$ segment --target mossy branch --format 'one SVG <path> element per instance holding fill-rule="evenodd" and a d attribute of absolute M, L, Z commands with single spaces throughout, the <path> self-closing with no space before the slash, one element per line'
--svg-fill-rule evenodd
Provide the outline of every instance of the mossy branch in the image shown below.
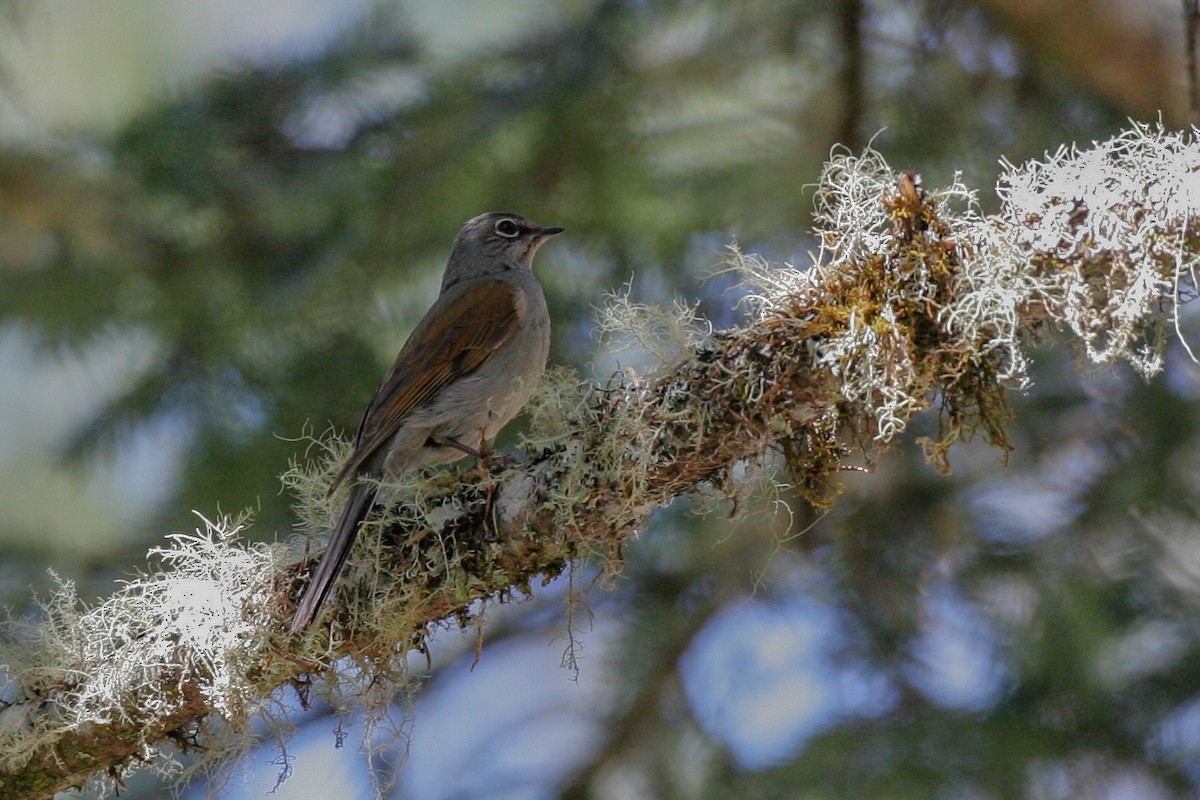
<path fill-rule="evenodd" d="M 772 266 L 732 250 L 729 263 L 753 289 L 747 324 L 712 334 L 688 307 L 664 313 L 614 297 L 601 320 L 607 330 L 629 332 L 663 361 L 650 375 L 619 374 L 603 387 L 553 370 L 533 403 L 524 464 L 492 464 L 489 470 L 412 474 L 384 485 L 389 511 L 369 523 L 325 616 L 299 641 L 286 637 L 287 622 L 310 563 L 298 544 L 244 546 L 232 521 L 213 523 L 155 553 L 161 564 L 95 608 L 82 609 L 67 584 L 46 604 L 45 620 L 14 637 L 4 656 L 8 681 L 0 714 L 0 796 L 37 799 L 92 780 L 100 788 L 147 764 L 168 772 L 179 767 L 170 755 L 203 740 L 211 766 L 250 746 L 249 721 L 277 714 L 281 687 L 292 686 L 305 699 L 311 686 L 383 710 L 404 677 L 403 656 L 435 625 L 468 621 L 475 601 L 507 597 L 590 553 L 619 566 L 622 546 L 655 509 L 699 488 L 735 499 L 749 488 L 738 476 L 745 465 L 777 460 L 805 496 L 820 506 L 833 500 L 838 469 L 878 458 L 917 413 L 936 407 L 940 433 L 924 443 L 929 459 L 942 470 L 951 444 L 979 432 L 1006 449 L 1007 392 L 1026 383 L 1026 346 L 1049 330 L 1068 332 L 1096 364 L 1126 359 L 1147 375 L 1156 372 L 1182 297 L 1194 288 L 1200 241 L 1191 220 L 1200 199 L 1200 150 L 1193 137 L 1137 125 L 1110 141 L 1004 170 L 998 185 L 1003 209 L 985 217 L 962 183 L 926 192 L 913 174 L 893 172 L 878 154 L 834 155 L 823 173 L 816 200 L 820 250 L 808 270 Z M 305 529 L 326 530 L 337 508 L 322 496 L 347 444 L 328 438 L 319 455 L 287 473 Z"/>

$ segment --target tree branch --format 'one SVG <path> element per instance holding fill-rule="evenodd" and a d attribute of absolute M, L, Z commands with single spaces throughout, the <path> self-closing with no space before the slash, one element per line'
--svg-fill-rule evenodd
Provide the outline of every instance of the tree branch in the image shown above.
<path fill-rule="evenodd" d="M 943 470 L 950 445 L 979 431 L 1005 448 L 1006 391 L 1025 384 L 1025 346 L 1051 328 L 1072 333 L 1095 363 L 1125 359 L 1148 375 L 1158 370 L 1181 285 L 1192 287 L 1200 246 L 1190 223 L 1200 190 L 1200 149 L 1191 137 L 1140 126 L 1086 151 L 1063 150 L 1041 162 L 1006 168 L 999 182 L 1000 213 L 984 217 L 961 184 L 927 193 L 910 173 L 895 174 L 877 153 L 835 156 L 825 168 L 816 199 L 820 253 L 810 269 L 774 268 L 734 250 L 730 261 L 753 289 L 749 323 L 710 335 L 687 308 L 664 313 L 615 298 L 605 313 L 605 328 L 628 331 L 663 364 L 645 377 L 624 373 L 601 387 L 555 371 L 534 402 L 525 464 L 492 465 L 491 471 L 417 473 L 383 485 L 392 498 L 383 517 L 370 521 L 326 615 L 298 642 L 283 633 L 310 562 L 289 545 L 241 545 L 236 523 L 219 521 L 154 553 L 160 564 L 94 608 L 82 609 L 68 583 L 46 604 L 46 619 L 6 647 L 7 707 L 0 711 L 0 795 L 38 799 L 89 780 L 114 780 L 147 763 L 171 769 L 171 754 L 202 739 L 215 761 L 246 745 L 250 720 L 275 710 L 279 688 L 292 685 L 306 702 L 311 684 L 386 708 L 390 695 L 379 686 L 403 686 L 405 655 L 433 625 L 467 621 L 474 601 L 506 597 L 588 553 L 619 565 L 621 549 L 653 510 L 688 492 L 711 491 L 736 499 L 753 485 L 737 477 L 744 466 L 780 459 L 795 485 L 817 505 L 832 502 L 839 468 L 880 457 L 916 413 L 937 406 L 941 431 L 925 444 L 928 457 Z M 287 473 L 305 529 L 325 529 L 337 509 L 322 495 L 346 445 L 332 440 L 322 456 Z"/>

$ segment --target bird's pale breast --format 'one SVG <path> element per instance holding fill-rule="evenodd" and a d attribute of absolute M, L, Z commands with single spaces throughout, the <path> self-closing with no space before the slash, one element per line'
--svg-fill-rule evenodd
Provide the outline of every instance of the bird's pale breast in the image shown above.
<path fill-rule="evenodd" d="M 476 450 L 483 441 L 490 441 L 526 404 L 544 371 L 549 349 L 549 316 L 543 292 L 532 274 L 524 270 L 505 273 L 528 303 L 522 320 L 513 336 L 473 373 L 460 377 L 422 406 L 413 410 L 387 446 L 383 465 L 386 472 L 394 475 L 410 469 L 457 461 L 466 455 L 453 447 L 431 447 L 427 445 L 430 436 L 446 436 Z"/>

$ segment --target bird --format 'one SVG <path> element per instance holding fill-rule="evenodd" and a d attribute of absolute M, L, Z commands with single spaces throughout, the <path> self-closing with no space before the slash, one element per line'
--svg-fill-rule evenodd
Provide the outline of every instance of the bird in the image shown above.
<path fill-rule="evenodd" d="M 361 418 L 353 450 L 330 485 L 328 497 L 347 484 L 350 495 L 333 529 L 329 542 L 298 603 L 290 629 L 292 635 L 303 633 L 315 620 L 347 558 L 361 524 L 374 506 L 378 485 L 371 480 L 480 455 L 499 431 L 525 406 L 546 366 L 550 339 L 550 318 L 543 291 L 531 268 L 534 256 L 545 242 L 565 230 L 556 226 L 542 227 L 512 212 L 486 212 L 466 222 L 454 241 L 437 298 L 410 335 Z"/>

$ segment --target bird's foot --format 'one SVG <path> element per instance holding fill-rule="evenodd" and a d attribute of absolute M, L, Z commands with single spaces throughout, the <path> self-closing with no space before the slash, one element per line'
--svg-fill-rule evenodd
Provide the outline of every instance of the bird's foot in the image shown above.
<path fill-rule="evenodd" d="M 480 484 L 484 491 L 485 497 L 484 512 L 483 516 L 485 529 L 490 531 L 495 529 L 495 521 L 493 517 L 495 498 L 501 483 L 499 477 L 507 470 L 517 466 L 521 463 L 516 457 L 492 451 L 481 455 L 476 461 L 475 469 L 480 477 Z"/>
<path fill-rule="evenodd" d="M 483 455 L 478 459 L 477 463 L 481 471 L 489 476 L 519 466 L 521 463 L 520 459 L 512 455 L 495 452 L 490 452 Z"/>

